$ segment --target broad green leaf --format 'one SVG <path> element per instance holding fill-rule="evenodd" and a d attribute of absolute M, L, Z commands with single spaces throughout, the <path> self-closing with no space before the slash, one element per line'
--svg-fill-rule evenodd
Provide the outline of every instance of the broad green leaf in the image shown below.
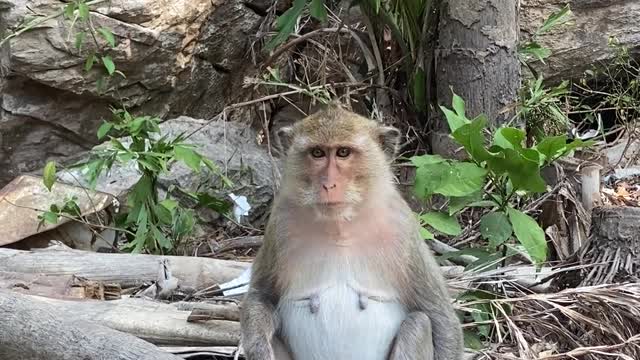
<path fill-rule="evenodd" d="M 112 48 L 116 46 L 115 38 L 111 30 L 107 28 L 102 27 L 97 29 L 97 31 L 107 42 Z"/>
<path fill-rule="evenodd" d="M 526 136 L 525 132 L 519 129 L 515 128 L 508 127 L 499 128 L 496 132 L 495 131 L 493 144 L 494 144 L 502 148 L 519 149 L 522 147 L 522 144 Z"/>
<path fill-rule="evenodd" d="M 588 147 L 596 143 L 592 140 L 584 141 L 580 139 L 575 139 L 575 140 L 568 144 L 563 154 L 566 154 L 576 149 L 581 148 Z"/>
<path fill-rule="evenodd" d="M 307 0 L 295 0 L 291 8 L 290 8 L 277 19 L 277 27 L 278 33 L 266 46 L 267 50 L 271 50 L 285 41 L 289 36 L 295 29 L 296 24 L 304 9 Z"/>
<path fill-rule="evenodd" d="M 81 19 L 86 21 L 89 17 L 89 8 L 87 4 L 83 1 L 80 1 L 78 4 L 78 14 Z"/>
<path fill-rule="evenodd" d="M 170 210 L 163 206 L 159 204 L 154 205 L 154 210 L 155 214 L 160 222 L 165 225 L 171 225 L 173 222 L 173 218 Z"/>
<path fill-rule="evenodd" d="M 92 69 L 93 66 L 95 62 L 96 58 L 95 54 L 90 54 L 87 58 L 85 62 L 84 69 L 87 72 Z"/>
<path fill-rule="evenodd" d="M 174 147 L 174 151 L 176 159 L 183 162 L 193 170 L 197 172 L 200 170 L 200 166 L 202 157 L 197 153 L 193 150 L 187 147 L 177 145 Z"/>
<path fill-rule="evenodd" d="M 528 253 L 534 261 L 536 265 L 540 265 L 547 259 L 547 246 L 544 233 L 542 229 L 534 219 L 518 210 L 510 207 L 507 210 L 515 235 L 519 242 L 524 246 Z"/>
<path fill-rule="evenodd" d="M 415 156 L 411 157 L 410 160 L 415 167 L 421 167 L 434 164 L 441 163 L 446 161 L 444 158 L 439 155 L 434 155 L 424 154 L 426 155 Z"/>
<path fill-rule="evenodd" d="M 113 123 L 107 122 L 103 122 L 103 123 L 99 128 L 97 132 L 97 136 L 99 140 L 103 139 L 107 134 L 113 127 Z"/>
<path fill-rule="evenodd" d="M 114 73 L 116 68 L 112 58 L 108 55 L 102 57 L 102 61 L 105 68 L 110 76 Z"/>
<path fill-rule="evenodd" d="M 560 135 L 558 136 L 546 137 L 539 143 L 534 147 L 538 152 L 543 155 L 545 161 L 549 161 L 556 158 L 558 156 L 563 153 L 567 146 L 566 141 L 567 138 L 566 135 Z"/>
<path fill-rule="evenodd" d="M 544 192 L 546 189 L 546 184 L 540 175 L 540 166 L 537 155 L 533 158 L 533 154 L 538 152 L 532 149 L 523 149 L 521 153 L 511 149 L 503 149 L 500 156 L 495 156 L 488 160 L 489 167 L 494 172 L 499 175 L 506 172 L 514 187 L 518 190 L 524 190 L 532 192 Z"/>
<path fill-rule="evenodd" d="M 205 192 L 197 193 L 198 205 L 201 206 L 206 207 L 215 211 L 219 213 L 227 213 L 232 207 L 232 203 L 211 195 Z"/>
<path fill-rule="evenodd" d="M 431 240 L 435 239 L 435 236 L 429 231 L 423 227 L 420 227 L 419 231 L 421 236 L 424 240 Z"/>
<path fill-rule="evenodd" d="M 46 188 L 50 191 L 55 182 L 56 178 L 56 166 L 55 162 L 51 161 L 49 161 L 45 166 L 43 172 L 43 182 Z"/>
<path fill-rule="evenodd" d="M 486 170 L 474 164 L 465 162 L 452 163 L 448 168 L 448 172 L 445 176 L 443 180 L 435 190 L 434 192 L 447 196 L 467 196 L 481 190 L 485 184 Z"/>
<path fill-rule="evenodd" d="M 457 197 L 451 197 L 449 201 L 448 209 L 449 215 L 453 215 L 465 208 L 470 204 L 474 202 L 482 200 L 482 193 L 483 192 L 479 191 L 474 193 L 467 196 Z"/>
<path fill-rule="evenodd" d="M 480 350 L 484 349 L 484 345 L 478 335 L 470 329 L 464 329 L 463 335 L 464 337 L 464 344 L 465 348 L 476 350 Z"/>
<path fill-rule="evenodd" d="M 458 116 L 462 118 L 466 118 L 465 111 L 465 103 L 463 99 L 459 96 L 457 94 L 453 93 L 452 104 L 453 108 Z"/>
<path fill-rule="evenodd" d="M 74 15 L 75 8 L 75 4 L 73 3 L 68 3 L 64 8 L 64 17 L 69 20 L 73 19 Z"/>
<path fill-rule="evenodd" d="M 166 199 L 162 201 L 159 204 L 167 209 L 167 210 L 172 211 L 178 206 L 178 202 L 176 200 L 170 199 Z"/>
<path fill-rule="evenodd" d="M 134 240 L 135 246 L 132 253 L 138 253 L 142 251 L 146 242 L 147 236 L 149 230 L 148 225 L 148 214 L 145 206 L 141 206 L 136 222 L 137 229 L 136 231 Z"/>
<path fill-rule="evenodd" d="M 480 231 L 482 236 L 489 241 L 489 247 L 493 249 L 497 247 L 509 239 L 512 233 L 512 228 L 508 218 L 503 212 L 492 212 L 487 214 L 486 214 L 481 218 L 480 225 Z"/>
<path fill-rule="evenodd" d="M 50 211 L 46 211 L 42 213 L 41 217 L 44 221 L 49 223 L 52 224 L 57 224 L 58 220 L 58 216 L 57 214 Z"/>
<path fill-rule="evenodd" d="M 444 213 L 440 212 L 430 212 L 420 216 L 421 220 L 438 231 L 448 235 L 456 236 L 460 234 L 462 230 L 457 220 L 454 216 L 450 216 Z"/>
<path fill-rule="evenodd" d="M 421 199 L 426 199 L 437 191 L 443 184 L 450 170 L 450 165 L 447 163 L 437 163 L 430 165 L 424 165 L 417 168 L 414 187 L 414 191 L 417 197 Z"/>
<path fill-rule="evenodd" d="M 542 46 L 534 41 L 532 41 L 527 43 L 519 49 L 519 53 L 526 56 L 527 55 L 535 58 L 540 61 L 544 64 L 544 59 L 548 58 L 552 54 L 551 50 L 547 48 Z"/>
<path fill-rule="evenodd" d="M 459 129 L 461 127 L 471 122 L 466 119 L 459 116 L 454 112 L 450 110 L 443 106 L 440 106 L 440 108 L 444 114 L 449 126 L 450 130 L 452 133 Z"/>
<path fill-rule="evenodd" d="M 310 8 L 310 12 L 311 16 L 323 22 L 326 21 L 327 17 L 327 13 L 326 9 L 324 5 L 324 0 L 311 0 Z"/>
<path fill-rule="evenodd" d="M 470 123 L 462 126 L 452 133 L 453 136 L 456 141 L 461 144 L 473 159 L 479 162 L 485 161 L 491 157 L 485 148 L 485 139 L 483 134 L 483 130 L 487 123 L 487 118 L 483 115 L 479 116 Z"/>

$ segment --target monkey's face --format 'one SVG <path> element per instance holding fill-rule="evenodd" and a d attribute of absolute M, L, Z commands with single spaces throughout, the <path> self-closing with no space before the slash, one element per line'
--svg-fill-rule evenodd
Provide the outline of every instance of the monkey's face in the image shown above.
<path fill-rule="evenodd" d="M 362 207 L 362 203 L 376 193 L 376 189 L 388 187 L 390 172 L 384 146 L 395 147 L 399 134 L 396 129 L 382 126 L 372 121 L 342 109 L 331 108 L 306 118 L 289 128 L 283 128 L 277 133 L 287 152 L 287 164 L 285 173 L 286 185 L 284 190 L 290 199 L 301 206 L 315 209 L 319 215 L 332 217 L 337 216 L 348 218 L 357 210 Z"/>

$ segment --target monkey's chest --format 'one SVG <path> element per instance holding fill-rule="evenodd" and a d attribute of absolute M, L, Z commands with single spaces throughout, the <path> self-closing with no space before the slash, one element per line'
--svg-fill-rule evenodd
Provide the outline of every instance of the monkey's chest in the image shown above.
<path fill-rule="evenodd" d="M 346 282 L 334 284 L 301 297 L 283 297 L 278 309 L 281 320 L 281 337 L 288 346 L 295 360 L 355 359 L 382 360 L 387 358 L 394 338 L 406 314 L 405 308 L 394 299 L 378 296 L 357 290 Z"/>

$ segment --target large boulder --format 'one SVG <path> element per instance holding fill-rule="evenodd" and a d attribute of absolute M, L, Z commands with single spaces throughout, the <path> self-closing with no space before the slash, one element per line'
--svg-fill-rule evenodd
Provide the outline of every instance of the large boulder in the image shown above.
<path fill-rule="evenodd" d="M 126 78 L 112 82 L 105 93 L 98 93 L 95 82 L 101 70 L 98 66 L 88 74 L 83 71 L 86 55 L 95 48 L 89 35 L 81 52 L 74 47 L 75 33 L 69 29 L 69 23 L 60 16 L 7 41 L 0 51 L 0 93 L 0 184 L 5 184 L 20 173 L 40 168 L 47 159 L 62 159 L 98 144 L 95 133 L 102 119 L 109 116 L 109 105 L 123 102 L 132 113 L 149 113 L 164 118 L 186 115 L 202 118 L 210 118 L 222 110 L 224 106 L 241 98 L 243 78 L 255 71 L 249 57 L 253 37 L 264 20 L 263 13 L 249 1 L 235 0 L 196 0 L 178 3 L 168 0 L 113 0 L 92 8 L 91 17 L 95 28 L 106 27 L 112 30 L 117 41 L 117 48 L 108 51 L 119 69 L 126 74 Z M 10 33 L 28 16 L 35 14 L 49 15 L 61 10 L 65 3 L 53 0 L 0 0 L 0 33 L 5 26 Z"/>

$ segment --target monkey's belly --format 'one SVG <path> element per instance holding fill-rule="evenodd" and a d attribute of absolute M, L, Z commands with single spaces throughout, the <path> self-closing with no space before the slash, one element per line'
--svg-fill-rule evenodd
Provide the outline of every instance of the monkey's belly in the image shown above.
<path fill-rule="evenodd" d="M 320 291 L 314 300 L 304 300 L 282 299 L 278 309 L 281 320 L 281 336 L 290 349 L 295 360 L 348 360 L 352 359 L 373 360 L 386 360 L 396 333 L 406 316 L 406 312 L 402 305 L 396 302 L 379 301 L 371 298 L 361 299 L 358 293 L 345 284 L 331 287 Z M 312 304 L 315 308 L 312 313 Z"/>

